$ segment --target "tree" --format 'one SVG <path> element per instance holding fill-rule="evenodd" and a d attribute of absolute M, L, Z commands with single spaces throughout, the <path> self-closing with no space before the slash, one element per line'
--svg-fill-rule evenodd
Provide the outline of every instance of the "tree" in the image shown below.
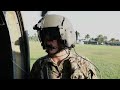
<path fill-rule="evenodd" d="M 119 42 L 119 39 L 116 39 L 116 42 Z"/>
<path fill-rule="evenodd" d="M 101 33 L 99 36 L 98 34 L 97 41 L 98 39 L 98 44 L 103 44 L 104 42 L 104 37 Z"/>
<path fill-rule="evenodd" d="M 115 38 L 111 38 L 110 42 L 111 40 L 111 42 L 115 42 Z"/>
<path fill-rule="evenodd" d="M 85 34 L 85 39 L 87 39 L 87 43 L 88 45 L 88 40 L 90 37 L 90 35 L 88 33 L 86 36 Z"/>
<path fill-rule="evenodd" d="M 76 33 L 76 43 L 78 39 L 79 36 L 80 38 L 80 34 L 77 30 L 75 33 Z"/>
<path fill-rule="evenodd" d="M 89 39 L 90 37 L 90 35 L 88 33 L 86 36 L 85 34 L 85 39 Z"/>
<path fill-rule="evenodd" d="M 104 38 L 104 42 L 108 41 L 107 40 L 107 36 L 102 37 Z"/>

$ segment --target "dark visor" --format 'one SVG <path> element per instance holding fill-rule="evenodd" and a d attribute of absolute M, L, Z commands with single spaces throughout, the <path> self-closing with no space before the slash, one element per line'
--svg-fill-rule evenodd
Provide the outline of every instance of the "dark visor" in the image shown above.
<path fill-rule="evenodd" d="M 55 40 L 60 39 L 60 35 L 59 28 L 57 27 L 47 27 L 49 28 L 44 28 L 40 31 L 41 39 L 44 40 Z"/>

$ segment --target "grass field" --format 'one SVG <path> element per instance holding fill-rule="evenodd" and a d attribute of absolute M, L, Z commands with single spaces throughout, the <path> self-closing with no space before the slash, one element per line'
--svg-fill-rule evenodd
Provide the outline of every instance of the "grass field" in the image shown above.
<path fill-rule="evenodd" d="M 80 55 L 82 55 L 88 57 L 99 69 L 102 76 L 102 79 L 120 79 L 120 46 L 113 46 L 97 45 L 83 45 L 77 44 L 75 48 L 76 52 Z M 32 67 L 33 64 L 38 58 L 43 56 L 46 55 L 46 52 L 42 50 L 42 48 L 39 42 L 36 42 L 30 41 L 30 51 L 31 61 L 30 66 Z M 99 73 L 98 74 L 99 76 Z"/>

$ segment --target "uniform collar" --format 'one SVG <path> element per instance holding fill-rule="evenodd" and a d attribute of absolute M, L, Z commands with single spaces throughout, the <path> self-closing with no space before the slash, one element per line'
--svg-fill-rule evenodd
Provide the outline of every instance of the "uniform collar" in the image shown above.
<path fill-rule="evenodd" d="M 56 66 L 57 65 L 52 59 L 52 58 L 47 55 L 46 58 L 45 62 L 47 63 L 51 63 Z M 73 55 L 70 50 L 70 55 L 63 60 L 62 62 L 65 62 L 63 61 L 70 59 L 68 58 L 73 57 Z"/>

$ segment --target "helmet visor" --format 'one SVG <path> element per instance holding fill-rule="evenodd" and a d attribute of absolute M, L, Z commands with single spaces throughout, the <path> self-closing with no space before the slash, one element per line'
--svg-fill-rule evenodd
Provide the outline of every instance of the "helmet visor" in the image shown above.
<path fill-rule="evenodd" d="M 46 28 L 43 28 L 40 33 L 42 41 L 47 40 L 56 40 L 60 39 L 60 35 L 59 28 L 57 27 L 50 27 Z"/>

